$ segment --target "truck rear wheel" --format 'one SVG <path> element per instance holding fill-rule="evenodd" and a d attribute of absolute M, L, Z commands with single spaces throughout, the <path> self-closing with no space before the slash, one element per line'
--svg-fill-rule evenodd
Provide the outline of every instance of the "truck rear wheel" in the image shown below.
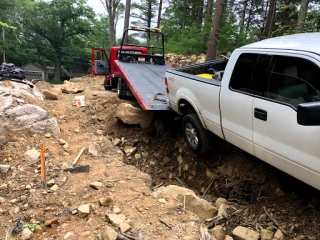
<path fill-rule="evenodd" d="M 124 99 L 123 82 L 122 84 L 122 82 L 123 80 L 119 78 L 118 80 L 117 87 L 117 95 L 119 99 Z"/>
<path fill-rule="evenodd" d="M 203 127 L 196 113 L 185 115 L 182 121 L 183 132 L 185 140 L 192 151 L 199 154 L 202 153 L 206 152 L 210 150 L 209 139 L 209 132 L 205 129 Z"/>

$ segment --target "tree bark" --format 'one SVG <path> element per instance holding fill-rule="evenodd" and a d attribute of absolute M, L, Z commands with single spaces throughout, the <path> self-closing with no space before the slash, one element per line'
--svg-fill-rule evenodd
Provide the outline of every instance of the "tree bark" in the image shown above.
<path fill-rule="evenodd" d="M 147 27 L 149 28 L 151 27 L 152 13 L 152 0 L 148 0 L 148 4 L 147 17 Z M 150 40 L 151 36 L 150 32 L 147 32 L 147 40 Z"/>
<path fill-rule="evenodd" d="M 124 31 L 129 28 L 130 11 L 131 0 L 126 0 L 125 13 L 124 28 L 124 30 L 122 31 Z M 124 38 L 124 44 L 128 44 L 128 31 Z"/>
<path fill-rule="evenodd" d="M 108 20 L 109 24 L 109 37 L 111 46 L 115 46 L 116 45 L 116 41 L 115 24 L 116 10 L 119 4 L 120 0 L 105 0 L 106 5 L 109 18 Z"/>
<path fill-rule="evenodd" d="M 269 38 L 270 37 L 273 24 L 275 12 L 276 6 L 276 0 L 270 0 L 269 8 L 268 13 L 267 21 L 265 27 L 263 31 L 263 35 L 265 38 Z"/>
<path fill-rule="evenodd" d="M 61 79 L 61 52 L 59 47 L 57 48 L 56 49 L 56 56 L 55 65 L 54 80 L 56 80 L 60 81 Z"/>
<path fill-rule="evenodd" d="M 208 45 L 208 49 L 206 57 L 206 60 L 212 60 L 216 59 L 216 53 L 218 42 L 220 28 L 224 10 L 226 4 L 226 0 L 217 0 L 213 19 L 213 24 L 209 40 Z"/>
<path fill-rule="evenodd" d="M 208 0 L 207 3 L 205 10 L 204 17 L 204 30 L 205 30 L 211 25 L 210 21 L 211 23 L 210 19 L 212 19 L 212 2 L 213 2 L 212 0 Z M 208 39 L 208 35 L 206 31 L 203 31 L 202 36 L 202 52 L 205 52 L 206 48 L 206 43 Z"/>
<path fill-rule="evenodd" d="M 182 22 L 182 26 L 181 27 L 183 31 L 185 29 L 186 21 L 186 14 L 187 4 L 187 0 L 184 0 L 183 3 L 183 11 Z"/>
<path fill-rule="evenodd" d="M 159 30 L 161 21 L 162 7 L 162 0 L 160 0 L 159 3 L 158 17 L 157 22 L 157 27 Z M 159 34 L 157 34 L 157 35 L 156 38 L 157 36 L 157 41 L 159 41 Z"/>
<path fill-rule="evenodd" d="M 301 0 L 301 3 L 299 12 L 298 21 L 296 29 L 296 33 L 300 33 L 303 32 L 303 24 L 307 14 L 308 4 L 309 4 L 309 0 Z"/>
<path fill-rule="evenodd" d="M 243 3 L 243 9 L 241 13 L 240 27 L 240 31 L 239 35 L 241 36 L 243 35 L 244 27 L 245 17 L 246 11 L 248 4 L 248 0 L 244 0 Z"/>

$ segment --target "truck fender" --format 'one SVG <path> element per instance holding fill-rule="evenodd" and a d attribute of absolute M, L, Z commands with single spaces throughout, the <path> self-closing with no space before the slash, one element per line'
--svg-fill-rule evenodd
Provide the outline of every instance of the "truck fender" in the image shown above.
<path fill-rule="evenodd" d="M 189 103 L 192 107 L 200 120 L 202 125 L 206 130 L 207 128 L 204 122 L 200 112 L 195 103 L 187 96 L 183 94 L 181 94 L 177 99 L 178 106 L 177 104 L 178 113 L 181 115 L 185 115 L 181 112 L 180 105 L 181 101 L 185 101 Z"/>

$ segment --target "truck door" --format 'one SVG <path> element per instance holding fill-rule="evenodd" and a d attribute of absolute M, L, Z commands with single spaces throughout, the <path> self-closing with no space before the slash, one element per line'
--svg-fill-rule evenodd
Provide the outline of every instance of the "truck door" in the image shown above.
<path fill-rule="evenodd" d="M 232 55 L 228 63 L 227 69 L 225 70 L 222 82 L 222 86 L 220 96 L 220 104 L 224 136 L 227 141 L 253 155 L 254 153 L 252 137 L 253 133 L 253 127 L 252 123 L 253 115 L 252 109 L 254 96 L 254 92 L 251 85 L 254 74 L 257 61 L 259 57 L 259 54 L 243 53 L 240 51 L 235 51 Z M 230 82 L 225 80 L 229 78 Z"/>
<path fill-rule="evenodd" d="M 92 75 L 95 76 L 104 76 L 108 75 L 109 71 L 109 64 L 108 57 L 104 48 L 92 48 Z"/>
<path fill-rule="evenodd" d="M 255 155 L 259 158 L 301 180 L 319 189 L 320 185 L 319 181 L 320 167 L 320 126 L 302 126 L 297 123 L 297 107 L 300 103 L 311 102 L 320 100 L 320 83 L 319 79 L 320 73 L 319 63 L 313 58 L 295 53 L 294 55 L 286 54 L 279 55 L 270 53 L 272 60 L 268 72 L 266 82 L 253 101 L 253 138 Z M 318 175 L 318 180 L 314 177 Z"/>

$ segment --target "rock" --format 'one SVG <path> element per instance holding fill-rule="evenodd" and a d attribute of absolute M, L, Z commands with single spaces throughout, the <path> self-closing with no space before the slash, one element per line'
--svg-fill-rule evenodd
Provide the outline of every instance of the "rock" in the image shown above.
<path fill-rule="evenodd" d="M 120 223 L 119 226 L 121 232 L 124 233 L 130 230 L 131 228 L 131 226 L 129 224 L 125 223 Z"/>
<path fill-rule="evenodd" d="M 227 235 L 226 234 L 225 240 L 233 240 L 233 238 L 231 236 Z"/>
<path fill-rule="evenodd" d="M 258 240 L 260 236 L 261 235 L 257 232 L 253 230 L 240 226 L 237 226 L 232 232 L 235 236 L 237 240 Z"/>
<path fill-rule="evenodd" d="M 55 218 L 50 219 L 46 220 L 45 221 L 45 226 L 49 227 L 53 227 L 53 225 L 58 224 L 59 219 L 57 217 Z"/>
<path fill-rule="evenodd" d="M 20 209 L 19 207 L 15 207 L 13 210 L 14 215 L 15 214 L 19 213 Z"/>
<path fill-rule="evenodd" d="M 55 191 L 57 191 L 59 187 L 57 186 L 59 185 L 55 184 L 50 188 L 50 190 Z"/>
<path fill-rule="evenodd" d="M 265 222 L 267 219 L 267 215 L 265 213 L 259 216 L 259 222 Z"/>
<path fill-rule="evenodd" d="M 25 189 L 28 190 L 29 190 L 33 187 L 29 184 L 27 185 L 26 185 Z"/>
<path fill-rule="evenodd" d="M 54 184 L 55 186 L 55 180 L 53 179 L 49 180 L 47 183 L 47 187 L 49 187 L 49 188 L 53 186 Z"/>
<path fill-rule="evenodd" d="M 91 187 L 97 190 L 102 189 L 100 188 L 104 185 L 100 182 L 96 181 L 91 183 L 90 182 L 90 187 Z"/>
<path fill-rule="evenodd" d="M 121 211 L 121 209 L 117 206 L 113 206 L 113 211 L 115 214 L 119 214 Z"/>
<path fill-rule="evenodd" d="M 119 146 L 121 143 L 122 142 L 121 139 L 117 138 L 113 139 L 112 138 L 112 142 L 114 146 Z"/>
<path fill-rule="evenodd" d="M 62 93 L 73 94 L 80 92 L 83 92 L 85 89 L 85 85 L 80 83 L 76 83 L 65 80 L 63 85 L 62 86 Z"/>
<path fill-rule="evenodd" d="M 21 239 L 23 240 L 27 240 L 31 239 L 32 235 L 33 235 L 32 231 L 28 228 L 26 228 L 22 231 L 21 235 Z"/>
<path fill-rule="evenodd" d="M 274 236 L 274 233 L 271 231 L 265 229 L 261 229 L 260 233 L 261 239 L 262 240 L 272 240 Z"/>
<path fill-rule="evenodd" d="M 151 111 L 146 111 L 142 109 L 135 107 L 130 104 L 126 103 L 121 103 L 118 107 L 116 114 L 116 117 L 120 119 L 123 122 L 130 125 L 139 125 L 143 128 L 148 128 L 150 125 L 152 121 L 153 117 L 153 112 Z"/>
<path fill-rule="evenodd" d="M 225 198 L 218 198 L 215 203 L 215 205 L 219 210 L 219 208 L 222 204 L 226 204 L 227 206 L 228 202 Z"/>
<path fill-rule="evenodd" d="M 57 100 L 61 99 L 62 95 L 62 93 L 61 88 L 51 88 L 43 91 L 43 96 L 44 94 L 45 99 L 52 100 Z"/>
<path fill-rule="evenodd" d="M 103 131 L 101 130 L 97 130 L 96 133 L 98 135 L 103 135 Z"/>
<path fill-rule="evenodd" d="M 132 146 L 126 146 L 125 145 L 124 150 L 127 156 L 131 156 L 132 155 L 137 151 L 137 148 Z"/>
<path fill-rule="evenodd" d="M 134 156 L 136 160 L 140 160 L 141 159 L 141 155 L 139 154 L 135 154 Z"/>
<path fill-rule="evenodd" d="M 207 219 L 211 218 L 217 213 L 217 209 L 208 202 L 206 200 L 202 199 L 195 195 L 195 194 L 192 190 L 185 188 L 173 185 L 170 185 L 166 187 L 162 187 L 158 189 L 153 193 L 155 198 L 159 199 L 160 198 L 167 198 L 172 197 L 177 199 L 182 202 L 184 202 L 184 197 L 185 195 L 185 199 L 186 209 L 194 213 L 200 218 L 204 220 Z"/>
<path fill-rule="evenodd" d="M 63 170 L 69 168 L 69 165 L 67 163 L 63 163 L 61 166 L 62 171 Z"/>
<path fill-rule="evenodd" d="M 36 162 L 37 161 L 40 159 L 40 152 L 38 150 L 34 149 L 29 149 L 31 150 L 27 150 L 24 154 L 24 157 L 27 162 L 32 163 Z"/>
<path fill-rule="evenodd" d="M 97 157 L 98 156 L 98 152 L 95 147 L 94 145 L 89 145 L 88 149 L 88 153 L 92 155 L 93 156 Z"/>
<path fill-rule="evenodd" d="M 73 234 L 72 232 L 67 232 L 64 236 L 65 237 L 62 239 L 67 240 L 74 235 Z"/>
<path fill-rule="evenodd" d="M 44 121 L 39 121 L 33 124 L 32 125 L 33 132 L 37 134 L 41 134 L 45 132 L 50 133 L 55 137 L 59 137 L 60 133 L 60 129 L 56 117 L 51 117 L 53 118 L 42 120 Z"/>
<path fill-rule="evenodd" d="M 51 134 L 50 133 L 46 133 L 45 136 L 46 138 L 50 138 L 51 136 Z"/>
<path fill-rule="evenodd" d="M 2 197 L 0 197 L 0 203 L 3 204 L 5 203 L 5 199 Z"/>
<path fill-rule="evenodd" d="M 226 231 L 224 230 L 222 226 L 218 225 L 219 226 L 215 226 L 211 231 L 213 236 L 218 240 L 224 240 L 226 235 Z"/>
<path fill-rule="evenodd" d="M 0 190 L 3 190 L 7 188 L 8 186 L 8 184 L 3 184 L 1 185 L 0 186 Z"/>
<path fill-rule="evenodd" d="M 105 240 L 116 240 L 118 237 L 118 235 L 116 231 L 112 228 L 108 226 L 105 226 L 105 229 L 103 233 L 102 234 L 102 235 L 104 239 Z"/>
<path fill-rule="evenodd" d="M 77 210 L 78 210 L 78 214 L 80 218 L 84 218 L 85 217 L 90 213 L 90 204 L 83 204 L 85 205 L 80 205 Z"/>
<path fill-rule="evenodd" d="M 17 199 L 13 199 L 9 201 L 11 202 L 9 203 L 14 204 L 18 202 L 18 200 Z"/>
<path fill-rule="evenodd" d="M 103 197 L 105 198 L 100 198 L 99 201 L 100 205 L 105 206 L 110 206 L 112 203 L 113 202 L 111 198 L 107 197 Z"/>
<path fill-rule="evenodd" d="M 63 145 L 67 143 L 64 139 L 60 139 L 58 140 L 60 145 Z"/>
<path fill-rule="evenodd" d="M 124 222 L 126 217 L 124 216 L 126 215 L 120 214 L 107 214 L 106 217 L 108 221 L 116 227 L 119 227 L 120 223 L 123 223 Z"/>
<path fill-rule="evenodd" d="M 274 235 L 274 239 L 279 240 L 284 240 L 285 239 L 284 235 L 281 230 L 277 230 L 275 234 Z"/>
<path fill-rule="evenodd" d="M 228 215 L 227 208 L 228 210 L 228 205 L 227 205 L 223 203 L 224 204 L 221 204 L 218 210 L 218 215 L 223 217 L 227 219 L 228 219 Z"/>
<path fill-rule="evenodd" d="M 6 174 L 10 168 L 10 165 L 5 165 L 1 164 L 0 167 L 0 173 L 2 173 Z"/>

